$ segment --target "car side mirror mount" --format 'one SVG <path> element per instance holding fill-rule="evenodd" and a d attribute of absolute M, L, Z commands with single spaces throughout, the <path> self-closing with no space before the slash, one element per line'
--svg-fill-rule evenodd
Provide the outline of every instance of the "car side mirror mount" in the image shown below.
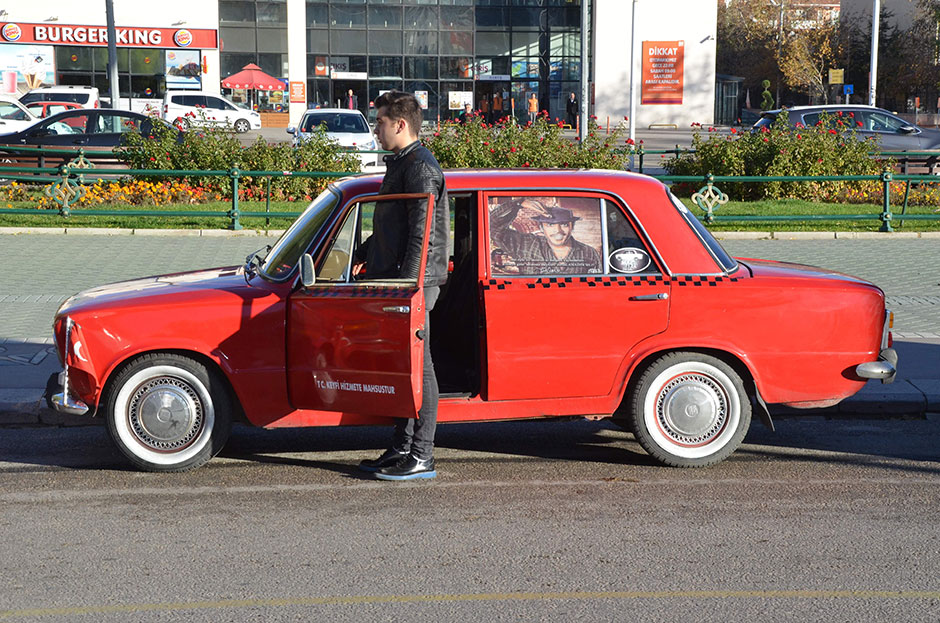
<path fill-rule="evenodd" d="M 300 266 L 301 282 L 304 287 L 308 288 L 314 285 L 316 281 L 313 259 L 309 253 L 304 253 L 300 259 Z"/>

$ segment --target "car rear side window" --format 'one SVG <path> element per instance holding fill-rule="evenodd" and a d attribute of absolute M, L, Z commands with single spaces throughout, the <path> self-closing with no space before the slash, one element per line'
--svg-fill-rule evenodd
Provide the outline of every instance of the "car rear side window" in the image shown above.
<path fill-rule="evenodd" d="M 706 247 L 719 266 L 727 273 L 733 272 L 738 266 L 736 260 L 729 254 L 723 248 L 710 232 L 681 201 L 670 192 L 667 191 L 670 200 L 680 213 L 686 222 L 695 233 L 700 240 Z"/>

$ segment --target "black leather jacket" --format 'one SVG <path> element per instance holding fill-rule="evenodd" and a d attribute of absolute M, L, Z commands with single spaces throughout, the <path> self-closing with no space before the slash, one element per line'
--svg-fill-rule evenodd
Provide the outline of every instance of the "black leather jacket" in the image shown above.
<path fill-rule="evenodd" d="M 365 261 L 368 278 L 416 278 L 420 267 L 420 255 L 427 209 L 427 200 L 377 202 L 373 218 L 373 233 L 357 252 L 357 259 Z M 435 158 L 418 140 L 396 153 L 385 157 L 387 168 L 379 194 L 429 193 L 434 195 L 434 212 L 428 251 L 428 260 L 425 275 L 425 287 L 442 285 L 447 280 L 449 223 L 449 207 L 443 174 Z"/>

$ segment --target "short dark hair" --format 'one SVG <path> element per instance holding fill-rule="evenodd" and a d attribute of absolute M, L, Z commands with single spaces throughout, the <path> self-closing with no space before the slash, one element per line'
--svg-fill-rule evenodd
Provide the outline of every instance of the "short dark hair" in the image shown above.
<path fill-rule="evenodd" d="M 386 115 L 393 120 L 404 119 L 409 125 L 414 133 L 419 134 L 423 120 L 423 114 L 419 103 L 416 97 L 412 94 L 399 91 L 389 91 L 379 96 L 375 101 L 375 105 L 377 109 L 386 107 Z"/>

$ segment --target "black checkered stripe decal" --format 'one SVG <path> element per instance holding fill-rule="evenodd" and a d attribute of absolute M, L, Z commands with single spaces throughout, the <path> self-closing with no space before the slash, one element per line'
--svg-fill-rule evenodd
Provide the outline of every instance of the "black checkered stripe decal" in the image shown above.
<path fill-rule="evenodd" d="M 574 286 L 601 287 L 631 287 L 665 285 L 690 286 L 696 287 L 707 286 L 715 287 L 722 283 L 735 282 L 740 280 L 736 277 L 714 276 L 686 276 L 668 277 L 659 275 L 629 277 L 625 276 L 549 277 L 537 278 L 533 281 L 520 279 L 491 279 L 483 283 L 483 290 L 497 290 L 516 289 L 524 287 L 528 289 L 551 288 L 562 288 Z"/>
<path fill-rule="evenodd" d="M 307 290 L 307 294 L 313 297 L 321 297 L 325 298 L 334 297 L 375 298 L 410 298 L 417 292 L 417 288 L 393 288 L 371 287 L 358 286 L 360 287 L 340 287 L 312 288 Z"/>

